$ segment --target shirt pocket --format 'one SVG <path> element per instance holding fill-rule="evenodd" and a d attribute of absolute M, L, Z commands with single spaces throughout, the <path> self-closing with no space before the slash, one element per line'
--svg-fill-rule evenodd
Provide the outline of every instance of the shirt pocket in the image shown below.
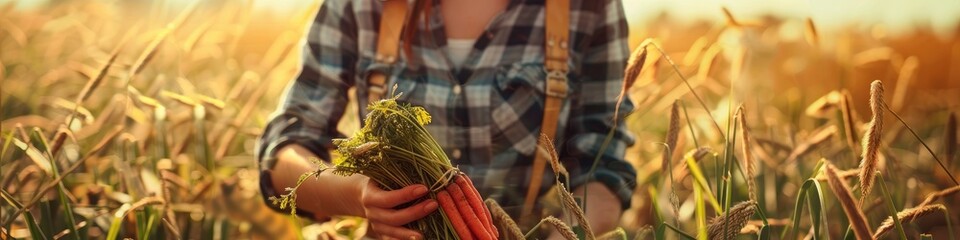
<path fill-rule="evenodd" d="M 493 151 L 498 154 L 505 153 L 515 153 L 503 155 L 517 155 L 532 158 L 537 142 L 543 117 L 546 94 L 545 87 L 547 75 L 541 61 L 505 65 L 500 67 L 495 77 L 495 87 L 491 97 L 491 123 Z M 558 127 L 558 138 L 564 127 L 569 105 L 569 98 L 563 98 Z M 573 90 L 569 77 L 567 81 L 568 89 L 568 97 Z"/>

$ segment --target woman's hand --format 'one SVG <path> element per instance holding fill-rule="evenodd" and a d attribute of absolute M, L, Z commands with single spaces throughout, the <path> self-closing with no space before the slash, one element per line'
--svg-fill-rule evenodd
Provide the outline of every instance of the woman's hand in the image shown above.
<path fill-rule="evenodd" d="M 401 226 L 424 217 L 436 210 L 439 206 L 434 199 L 427 199 L 412 206 L 401 209 L 394 208 L 427 195 L 428 189 L 425 185 L 412 185 L 398 190 L 386 191 L 380 188 L 367 177 L 359 174 L 348 176 L 341 176 L 325 170 L 317 177 L 317 181 L 308 180 L 297 190 L 300 195 L 297 200 L 297 206 L 308 212 L 312 212 L 317 219 L 323 219 L 327 217 L 341 215 L 366 217 L 369 221 L 371 234 L 377 238 L 423 239 L 423 234 L 414 231 Z M 300 145 L 289 145 L 278 151 L 278 161 L 273 168 L 271 175 L 275 189 L 283 189 L 287 187 L 296 185 L 298 178 L 302 173 L 315 170 L 316 166 L 311 165 L 306 159 L 317 158 L 310 151 Z"/>
<path fill-rule="evenodd" d="M 426 186 L 418 184 L 405 187 L 401 189 L 390 191 L 386 191 L 377 186 L 374 182 L 366 178 L 367 182 L 364 186 L 361 192 L 360 203 L 363 208 L 363 217 L 367 218 L 369 222 L 372 235 L 380 238 L 415 239 L 423 239 L 423 235 L 416 231 L 403 227 L 406 224 L 422 218 L 435 211 L 438 207 L 437 202 L 432 199 L 428 199 L 414 205 L 401 209 L 394 209 L 398 206 L 418 199 L 426 195 L 429 190 Z"/>

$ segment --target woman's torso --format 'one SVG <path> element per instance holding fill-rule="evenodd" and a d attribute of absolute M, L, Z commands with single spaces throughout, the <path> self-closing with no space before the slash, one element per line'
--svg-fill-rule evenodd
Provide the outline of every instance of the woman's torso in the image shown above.
<path fill-rule="evenodd" d="M 413 62 L 404 57 L 391 66 L 375 62 L 380 1 L 352 0 L 357 18 L 359 59 L 356 65 L 358 98 L 364 107 L 366 96 L 366 76 L 373 71 L 385 71 L 389 73 L 387 87 L 400 95 L 397 100 L 425 107 L 432 116 L 432 123 L 426 127 L 442 147 L 455 165 L 469 174 L 483 194 L 498 199 L 505 206 L 519 204 L 523 197 L 522 192 L 529 181 L 529 168 L 537 142 L 543 111 L 545 80 L 543 45 L 544 41 L 543 1 L 511 1 L 504 11 L 494 17 L 476 40 L 470 53 L 458 68 L 449 60 L 446 33 L 438 6 L 428 13 L 429 28 L 420 21 L 417 41 L 412 44 Z M 601 19 L 593 8 L 580 1 L 571 0 L 570 29 L 570 49 L 568 85 L 574 86 L 582 51 L 586 44 L 583 39 L 589 36 L 597 19 Z M 572 99 L 565 97 L 560 114 L 556 138 L 562 143 Z M 571 87 L 568 96 L 576 96 L 577 89 Z M 554 177 L 548 172 L 543 178 L 550 182 Z M 362 107 L 359 114 L 365 115 Z"/>

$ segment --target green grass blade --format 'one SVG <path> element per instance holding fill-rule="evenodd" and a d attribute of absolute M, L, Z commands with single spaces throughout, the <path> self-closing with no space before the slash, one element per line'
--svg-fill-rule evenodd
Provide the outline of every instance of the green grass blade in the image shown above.
<path fill-rule="evenodd" d="M 0 157 L 6 156 L 6 153 L 9 148 L 14 135 L 14 132 L 16 131 L 10 131 L 4 139 L 4 144 L 2 148 L 2 150 L 0 150 Z M 2 159 L 0 159 L 0 166 L 2 166 Z"/>
<path fill-rule="evenodd" d="M 679 229 L 664 222 L 663 225 L 675 232 L 679 234 L 680 239 L 684 239 L 695 240 L 697 239 L 686 233 Z"/>
<path fill-rule="evenodd" d="M 706 240 L 707 236 L 706 211 L 701 187 L 698 185 L 694 185 L 694 201 L 696 206 L 695 211 L 696 215 L 697 231 L 697 240 Z"/>
<path fill-rule="evenodd" d="M 729 214 L 729 210 L 732 198 L 732 177 L 729 170 L 724 174 L 727 176 L 724 181 L 727 182 L 725 192 L 726 190 L 725 196 L 726 196 L 724 204 L 724 209 L 723 214 L 726 215 L 724 219 L 723 226 L 723 231 L 728 233 L 729 227 L 729 223 L 730 219 Z"/>
<path fill-rule="evenodd" d="M 133 206 L 129 203 L 125 203 L 116 211 L 112 220 L 106 239 L 117 239 L 122 223 L 127 211 Z"/>
<path fill-rule="evenodd" d="M 43 201 L 39 203 L 40 216 L 39 221 L 39 225 L 41 230 L 51 232 L 55 232 L 56 227 L 54 222 L 53 213 L 53 209 L 51 201 Z"/>
<path fill-rule="evenodd" d="M 769 225 L 768 217 L 767 216 L 765 212 L 758 201 L 754 203 L 755 204 L 757 209 L 757 213 L 761 219 L 763 223 L 764 226 Z"/>
<path fill-rule="evenodd" d="M 823 192 L 819 182 L 815 180 L 817 175 L 825 164 L 826 160 L 822 158 L 813 169 L 813 173 L 802 185 L 798 193 L 793 215 L 791 218 L 792 222 L 792 225 L 788 225 L 781 234 L 780 239 L 787 239 L 787 233 L 791 234 L 790 239 L 796 239 L 798 228 L 799 230 L 799 219 L 802 213 L 802 207 L 807 204 L 811 213 L 811 218 L 815 234 L 815 238 L 819 240 L 821 221 L 823 218 L 823 211 L 822 207 L 823 199 Z M 810 191 L 811 187 L 816 191 Z M 823 224 L 825 229 L 827 224 Z M 808 205 L 807 203 L 809 199 L 810 203 Z"/>
<path fill-rule="evenodd" d="M 851 229 L 849 225 L 844 235 L 843 239 L 846 240 L 857 240 L 856 237 L 857 236 L 853 233 L 852 228 Z"/>
<path fill-rule="evenodd" d="M 36 220 L 30 211 L 23 211 L 22 215 L 23 215 L 29 231 L 34 239 L 48 239 L 44 234 L 41 228 Z M 16 208 L 19 209 L 23 208 L 23 205 L 15 200 L 12 195 L 5 190 L 0 188 L 0 195 L 7 203 Z M 14 218 L 17 216 L 12 216 L 10 217 Z"/>
<path fill-rule="evenodd" d="M 732 196 L 732 171 L 734 163 L 737 162 L 734 154 L 736 147 L 736 140 L 738 128 L 738 124 L 731 124 L 737 121 L 735 117 L 731 121 L 731 115 L 728 114 L 728 118 L 727 131 L 730 133 L 729 138 L 725 144 L 724 157 L 724 167 L 720 175 L 725 177 L 722 182 L 722 191 L 720 201 L 724 203 L 724 208 L 723 212 L 727 212 L 729 209 Z"/>
<path fill-rule="evenodd" d="M 150 238 L 153 234 L 150 234 L 153 232 L 153 228 L 156 224 L 157 219 L 157 215 L 152 213 L 150 213 L 148 219 L 149 219 L 146 223 L 146 228 L 143 235 L 140 239 L 145 240 L 149 240 Z M 150 211 L 153 212 L 155 211 Z"/>
<path fill-rule="evenodd" d="M 35 147 L 39 150 L 44 153 L 47 153 L 49 156 L 49 142 L 45 136 L 43 134 L 41 129 L 37 128 L 33 128 L 30 132 L 29 134 L 30 140 L 34 147 Z"/>
<path fill-rule="evenodd" d="M 661 221 L 661 223 L 657 228 L 655 232 L 655 239 L 658 240 L 665 240 L 666 238 L 666 223 L 665 221 Z"/>
<path fill-rule="evenodd" d="M 52 174 L 51 171 L 50 160 L 40 151 L 35 147 L 28 144 L 17 138 L 12 139 L 14 145 L 15 145 L 25 153 L 28 157 L 31 160 L 47 174 Z"/>
<path fill-rule="evenodd" d="M 656 217 L 655 221 L 659 222 L 660 221 L 665 221 L 659 208 L 658 197 L 658 193 L 655 187 L 651 186 L 648 187 L 648 192 L 649 194 L 651 199 L 651 203 L 653 207 L 652 209 L 655 219 Z"/>
<path fill-rule="evenodd" d="M 143 239 L 144 232 L 145 228 L 146 219 L 145 212 L 141 211 L 134 213 L 135 219 L 136 231 L 136 235 L 138 239 Z"/>
<path fill-rule="evenodd" d="M 812 189 L 808 190 L 808 201 L 807 201 L 811 215 L 811 219 L 813 226 L 814 234 L 813 239 L 817 240 L 821 239 L 822 233 L 830 233 L 827 229 L 829 224 L 822 222 L 825 220 L 823 206 L 823 193 L 822 188 L 819 182 L 811 178 L 812 182 Z M 827 239 L 829 239 L 829 234 L 827 234 Z M 821 231 L 821 226 L 824 228 Z"/>
<path fill-rule="evenodd" d="M 686 155 L 685 159 L 690 172 L 694 177 L 695 182 L 701 187 L 701 190 L 704 190 L 707 196 L 706 200 L 708 201 L 717 213 L 723 212 L 722 208 L 715 196 L 710 190 L 706 180 L 698 164 L 694 159 L 693 155 Z"/>
<path fill-rule="evenodd" d="M 758 240 L 768 240 L 771 238 L 770 235 L 770 228 L 768 225 L 764 225 L 763 227 L 762 225 L 758 233 Z"/>
<path fill-rule="evenodd" d="M 66 226 L 70 231 L 69 235 L 73 239 L 80 240 L 79 233 L 76 228 L 76 220 L 74 216 L 73 208 L 67 196 L 67 189 L 62 181 L 57 182 L 57 187 L 58 199 L 63 211 Z M 52 174 L 55 179 L 60 177 L 58 165 L 53 157 L 53 153 L 50 152 L 49 141 L 44 136 L 41 129 L 35 127 L 30 133 L 31 141 L 35 143 L 32 145 L 42 152 L 46 154 L 47 160 L 49 160 L 50 168 Z"/>
<path fill-rule="evenodd" d="M 69 235 L 76 240 L 80 240 L 79 232 L 76 226 L 77 226 L 72 205 L 69 200 L 66 194 L 66 190 L 62 181 L 58 185 L 58 192 L 60 203 L 63 208 L 63 213 L 68 227 L 71 231 Z"/>
<path fill-rule="evenodd" d="M 925 234 L 920 234 L 920 239 L 923 240 L 933 240 L 933 238 L 931 234 L 923 233 Z"/>
<path fill-rule="evenodd" d="M 886 198 L 887 206 L 891 216 L 899 235 L 901 240 L 906 240 L 907 238 L 903 227 L 897 215 L 898 211 L 899 212 L 894 204 L 893 199 L 889 192 L 884 179 L 882 175 L 879 171 L 875 171 L 878 178 L 882 192 Z"/>
<path fill-rule="evenodd" d="M 826 163 L 826 159 L 821 158 L 815 166 L 810 177 L 808 178 L 816 179 L 816 178 L 818 174 L 825 164 Z"/>
<path fill-rule="evenodd" d="M 799 227 L 800 222 L 799 219 L 802 213 L 802 209 L 805 204 L 806 199 L 807 195 L 806 193 L 809 189 L 812 184 L 810 180 L 806 180 L 803 184 L 798 192 L 796 202 L 794 208 L 794 212 L 792 218 L 792 226 L 784 231 L 781 235 L 781 239 L 788 239 L 786 234 L 790 234 L 790 239 L 796 239 L 797 234 L 796 232 Z"/>
<path fill-rule="evenodd" d="M 785 234 L 790 234 L 789 239 L 795 239 L 798 234 L 799 227 L 803 206 L 807 205 L 811 214 L 812 226 L 814 230 L 814 239 L 818 239 L 822 232 L 820 228 L 823 217 L 823 210 L 822 205 L 823 201 L 822 189 L 819 183 L 816 179 L 812 178 L 805 181 L 801 187 L 797 196 L 797 197 L 792 218 L 792 225 L 781 234 L 781 239 L 788 239 Z"/>

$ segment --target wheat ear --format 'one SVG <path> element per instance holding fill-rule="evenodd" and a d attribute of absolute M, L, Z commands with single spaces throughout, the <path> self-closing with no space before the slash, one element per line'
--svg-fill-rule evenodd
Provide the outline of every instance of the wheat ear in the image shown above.
<path fill-rule="evenodd" d="M 756 187 L 754 179 L 756 172 L 753 156 L 751 153 L 752 146 L 750 140 L 748 126 L 746 120 L 746 114 L 744 108 L 741 106 L 738 110 L 740 116 L 739 119 L 741 134 L 743 161 L 744 161 L 743 165 L 746 169 L 746 176 L 745 176 L 748 187 L 748 196 L 751 201 L 757 201 L 756 191 Z"/>
<path fill-rule="evenodd" d="M 832 164 L 828 163 L 826 166 L 826 172 L 828 183 L 832 191 L 840 203 L 850 223 L 851 228 L 859 240 L 860 239 L 869 239 L 872 235 L 869 225 L 865 216 L 861 209 L 857 207 L 853 196 L 845 181 L 838 176 L 837 171 Z"/>
<path fill-rule="evenodd" d="M 902 224 L 910 223 L 924 216 L 937 212 L 942 212 L 946 207 L 940 204 L 924 206 L 906 209 L 897 213 L 897 217 Z M 894 228 L 895 224 L 891 217 L 887 217 L 887 219 L 877 228 L 876 232 L 873 236 L 874 239 L 878 239 L 884 236 L 889 231 Z"/>
<path fill-rule="evenodd" d="M 861 196 L 858 206 L 862 208 L 863 203 L 870 193 L 875 180 L 875 176 L 874 172 L 877 171 L 879 148 L 881 140 L 881 136 L 883 121 L 883 108 L 882 110 L 883 86 L 879 80 L 876 80 L 871 83 L 869 104 L 873 114 L 872 119 L 866 132 L 861 142 L 862 148 L 859 179 L 860 181 Z"/>
<path fill-rule="evenodd" d="M 708 227 L 708 239 L 735 239 L 747 222 L 754 214 L 756 210 L 756 204 L 752 201 L 745 201 L 737 204 L 729 209 L 728 212 L 713 219 Z"/>

